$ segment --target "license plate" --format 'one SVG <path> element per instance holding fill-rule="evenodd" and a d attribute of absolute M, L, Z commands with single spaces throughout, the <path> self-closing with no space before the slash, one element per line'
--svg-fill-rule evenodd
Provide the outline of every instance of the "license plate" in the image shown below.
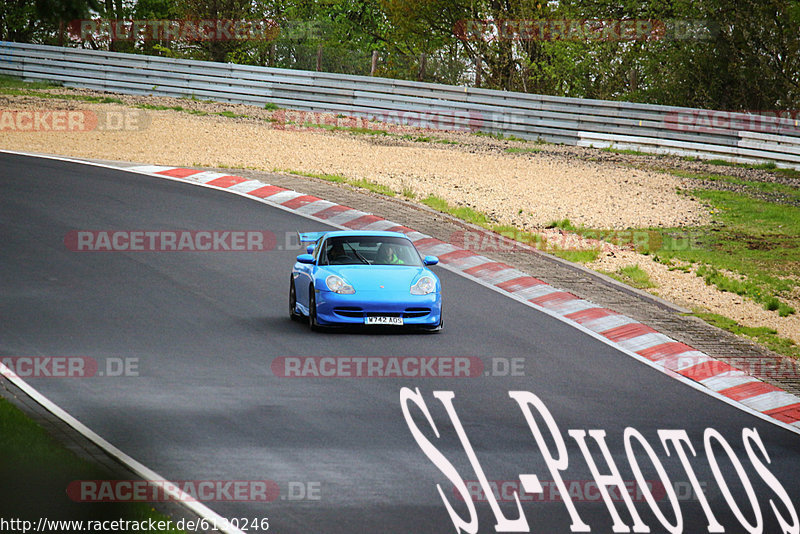
<path fill-rule="evenodd" d="M 403 317 L 377 316 L 366 316 L 365 319 L 365 324 L 370 325 L 403 325 Z"/>

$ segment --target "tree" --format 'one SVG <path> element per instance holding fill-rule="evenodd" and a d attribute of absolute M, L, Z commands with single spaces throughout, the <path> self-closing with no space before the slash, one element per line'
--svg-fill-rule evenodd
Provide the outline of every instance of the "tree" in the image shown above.
<path fill-rule="evenodd" d="M 0 39 L 7 41 L 22 42 L 34 42 L 37 24 L 39 19 L 35 3 L 31 0 L 5 0 L 0 6 Z"/>
<path fill-rule="evenodd" d="M 67 24 L 71 21 L 87 17 L 92 10 L 96 10 L 100 7 L 96 0 L 5 0 L 0 6 L 0 36 L 4 40 L 23 42 L 34 42 L 50 44 L 65 44 Z"/>
<path fill-rule="evenodd" d="M 228 20 L 237 21 L 248 20 L 252 21 L 262 19 L 269 10 L 266 5 L 258 1 L 244 0 L 177 0 L 178 11 L 186 18 L 190 20 Z M 198 41 L 191 46 L 203 56 L 212 61 L 221 62 L 227 62 L 230 54 L 248 45 L 238 40 L 227 40 L 215 39 Z"/>

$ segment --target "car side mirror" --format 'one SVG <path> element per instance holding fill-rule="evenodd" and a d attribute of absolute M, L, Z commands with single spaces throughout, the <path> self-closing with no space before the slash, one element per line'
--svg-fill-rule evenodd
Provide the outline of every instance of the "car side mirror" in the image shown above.
<path fill-rule="evenodd" d="M 296 259 L 299 263 L 308 264 L 313 264 L 314 262 L 314 257 L 310 254 L 300 254 L 302 255 L 298 255 Z"/>
<path fill-rule="evenodd" d="M 439 260 L 438 257 L 434 256 L 425 256 L 424 260 L 423 261 L 424 265 L 428 266 L 430 265 L 434 265 L 438 264 Z"/>
<path fill-rule="evenodd" d="M 311 245 L 308 245 L 306 249 L 307 254 L 313 254 L 313 252 L 315 247 L 312 243 Z"/>

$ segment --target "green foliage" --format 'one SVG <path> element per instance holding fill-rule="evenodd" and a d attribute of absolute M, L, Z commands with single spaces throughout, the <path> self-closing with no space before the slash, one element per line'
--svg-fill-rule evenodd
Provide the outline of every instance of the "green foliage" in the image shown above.
<path fill-rule="evenodd" d="M 764 327 L 748 327 L 741 325 L 734 320 L 718 314 L 708 313 L 700 311 L 695 311 L 694 315 L 715 326 L 722 329 L 738 335 L 750 338 L 767 347 L 777 353 L 794 358 L 800 358 L 800 348 L 791 339 L 780 337 L 775 329 Z"/>
<path fill-rule="evenodd" d="M 601 251 L 594 248 L 577 250 L 571 249 L 562 249 L 555 247 L 547 247 L 545 251 L 556 256 L 568 261 L 578 263 L 590 263 L 596 260 L 599 256 Z"/>
<path fill-rule="evenodd" d="M 534 153 L 541 152 L 541 148 L 529 147 L 510 147 L 505 149 L 505 152 L 513 154 L 518 153 Z"/>
<path fill-rule="evenodd" d="M 383 195 L 392 197 L 396 195 L 396 192 L 387 186 L 380 184 L 375 183 L 365 179 L 350 179 L 347 183 L 353 186 L 365 189 L 375 193 Z"/>
<path fill-rule="evenodd" d="M 499 140 L 504 140 L 522 142 L 527 142 L 527 140 L 510 134 L 506 135 L 502 133 L 482 132 L 479 131 L 472 134 L 481 137 L 488 137 L 493 138 Z"/>
<path fill-rule="evenodd" d="M 0 76 L 0 89 L 28 89 L 32 90 L 49 89 L 60 87 L 59 83 L 46 81 L 25 81 L 18 77 L 4 76 Z"/>
<path fill-rule="evenodd" d="M 786 176 L 790 178 L 800 178 L 800 170 L 793 169 L 787 168 L 779 168 L 775 169 L 776 173 Z"/>
<path fill-rule="evenodd" d="M 647 272 L 645 271 L 637 264 L 623 267 L 614 272 L 603 272 L 607 275 L 626 284 L 639 289 L 646 289 L 656 287 L 656 285 L 651 281 Z"/>
<path fill-rule="evenodd" d="M 606 240 L 621 246 L 635 246 L 640 253 L 651 253 L 654 261 L 664 264 L 672 271 L 690 272 L 696 265 L 696 274 L 718 289 L 745 297 L 784 317 L 795 313 L 795 309 L 784 301 L 795 293 L 800 283 L 800 189 L 786 184 L 750 180 L 721 174 L 694 173 L 690 171 L 662 169 L 680 177 L 720 183 L 725 189 L 735 185 L 736 191 L 709 189 L 694 190 L 688 193 L 708 206 L 714 221 L 710 226 L 691 228 L 657 228 L 614 231 L 577 227 L 568 219 L 552 221 L 546 226 L 576 233 L 586 238 Z M 638 275 L 633 271 L 608 274 L 628 283 Z"/>
<path fill-rule="evenodd" d="M 629 155 L 635 155 L 639 156 L 646 155 L 650 155 L 648 153 L 636 150 L 628 149 L 620 149 L 612 147 L 606 147 L 599 149 L 602 151 L 620 154 Z"/>
<path fill-rule="evenodd" d="M 123 100 L 113 97 L 106 97 L 76 94 L 55 94 L 46 91 L 52 89 L 60 87 L 57 83 L 51 82 L 27 82 L 18 78 L 10 77 L 0 76 L 0 94 L 20 96 L 34 96 L 38 98 L 76 101 L 80 101 L 94 103 L 106 103 L 123 104 Z"/>
<path fill-rule="evenodd" d="M 557 2 L 470 0 L 280 0 L 15 0 L 0 4 L 0 39 L 17 41 L 67 44 L 64 22 L 96 15 L 114 19 L 192 19 L 273 20 L 277 26 L 262 39 L 194 42 L 160 41 L 82 43 L 87 46 L 121 51 L 275 67 L 316 70 L 318 59 L 322 71 L 369 75 L 373 51 L 378 53 L 377 75 L 461 85 L 474 85 L 476 60 L 481 60 L 481 87 L 562 96 L 606 99 L 729 110 L 797 109 L 800 104 L 800 39 L 796 39 L 800 20 L 799 0 L 677 0 L 609 1 L 561 0 Z M 658 21 L 653 32 L 638 39 L 599 39 L 590 35 L 572 35 L 567 39 L 531 38 L 469 38 L 460 30 L 468 20 L 499 21 L 625 20 Z M 663 22 L 667 36 L 657 34 Z"/>
<path fill-rule="evenodd" d="M 651 281 L 647 272 L 642 269 L 639 265 L 631 265 L 633 266 L 628 266 L 618 269 L 617 274 L 622 278 L 626 280 L 633 286 L 642 289 L 656 287 L 656 285 Z"/>
<path fill-rule="evenodd" d="M 4 459 L 0 466 L 0 474 L 3 480 L 17 482 L 0 488 L 0 513 L 36 521 L 35 514 L 46 515 L 50 519 L 73 519 L 83 517 L 101 521 L 123 519 L 140 521 L 144 520 L 165 521 L 167 517 L 157 512 L 149 505 L 141 502 L 101 503 L 73 502 L 67 496 L 65 489 L 74 480 L 100 480 L 117 478 L 104 468 L 85 460 L 53 439 L 41 426 L 4 398 L 0 398 L 0 456 Z M 173 529 L 168 532 L 178 532 Z"/>
<path fill-rule="evenodd" d="M 452 206 L 444 198 L 434 195 L 429 195 L 421 200 L 422 203 L 438 211 L 452 215 L 468 222 L 486 227 L 489 223 L 489 219 L 486 215 L 467 206 Z"/>
<path fill-rule="evenodd" d="M 362 178 L 358 179 L 351 178 L 337 174 L 313 173 L 298 171 L 287 169 L 274 169 L 275 172 L 285 172 L 298 175 L 316 178 L 330 182 L 344 184 L 359 188 L 365 189 L 375 193 L 391 197 L 396 196 L 396 192 L 388 187 Z"/>
<path fill-rule="evenodd" d="M 576 232 L 580 229 L 573 225 L 569 219 L 565 218 L 566 219 L 552 221 L 545 226 L 545 228 L 558 228 L 567 231 Z"/>
<path fill-rule="evenodd" d="M 697 273 L 709 285 L 746 297 L 783 316 L 791 315 L 795 310 L 779 299 L 781 295 L 789 295 L 797 288 L 800 272 L 800 191 L 787 185 L 752 181 L 721 175 L 698 175 L 703 180 L 713 176 L 716 180 L 740 186 L 740 192 L 706 189 L 693 191 L 691 195 L 711 206 L 715 224 L 708 228 L 699 228 L 690 246 L 673 246 L 664 238 L 659 257 L 680 259 L 698 264 Z M 662 230 L 664 237 L 675 231 L 681 232 L 686 229 Z M 725 270 L 738 276 L 725 275 Z M 693 173 L 685 173 L 690 178 Z"/>
<path fill-rule="evenodd" d="M 506 225 L 494 225 L 490 228 L 495 232 L 503 236 L 534 247 L 543 248 L 546 246 L 546 242 L 542 236 L 538 233 L 521 231 L 514 226 Z"/>
<path fill-rule="evenodd" d="M 214 114 L 228 118 L 247 118 L 250 116 L 242 114 L 237 114 L 233 112 L 229 111 L 224 111 L 220 112 L 217 112 Z"/>
<path fill-rule="evenodd" d="M 401 193 L 403 197 L 414 200 L 417 196 L 415 192 L 411 187 L 407 186 L 403 186 Z"/>

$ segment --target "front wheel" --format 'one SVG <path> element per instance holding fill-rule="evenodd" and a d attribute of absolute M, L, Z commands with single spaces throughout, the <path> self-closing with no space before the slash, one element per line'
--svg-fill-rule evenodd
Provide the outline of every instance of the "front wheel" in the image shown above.
<path fill-rule="evenodd" d="M 308 320 L 309 326 L 312 331 L 320 331 L 320 326 L 317 320 L 316 312 L 315 291 L 312 284 L 309 289 L 309 293 Z"/>
<path fill-rule="evenodd" d="M 299 321 L 302 317 L 296 310 L 296 291 L 293 277 L 290 277 L 289 300 L 289 312 L 291 320 L 295 321 Z"/>

